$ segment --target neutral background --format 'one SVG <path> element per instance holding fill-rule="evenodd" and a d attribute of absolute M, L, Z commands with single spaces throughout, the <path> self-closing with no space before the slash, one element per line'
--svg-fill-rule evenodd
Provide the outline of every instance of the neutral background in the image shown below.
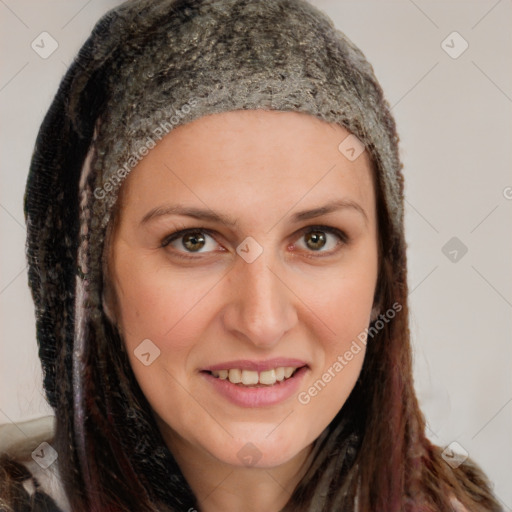
<path fill-rule="evenodd" d="M 429 438 L 442 447 L 456 440 L 487 472 L 506 511 L 512 510 L 512 381 L 512 235 L 512 30 L 512 4 L 511 0 L 433 2 L 424 0 L 378 1 L 317 0 L 313 2 L 332 17 L 337 27 L 361 48 L 371 62 L 387 96 L 398 125 L 406 184 L 406 233 L 408 241 L 411 333 L 415 351 L 415 377 L 417 393 L 428 422 Z M 22 205 L 24 187 L 37 130 L 66 69 L 98 18 L 119 0 L 0 0 L 0 35 L 3 54 L 0 81 L 1 136 L 0 229 L 0 423 L 16 422 L 51 413 L 42 396 L 41 375 L 36 349 L 33 306 L 29 293 L 24 252 L 25 232 Z M 41 32 L 48 32 L 59 47 L 45 59 L 30 46 L 39 43 L 38 52 L 51 50 L 51 40 Z"/>

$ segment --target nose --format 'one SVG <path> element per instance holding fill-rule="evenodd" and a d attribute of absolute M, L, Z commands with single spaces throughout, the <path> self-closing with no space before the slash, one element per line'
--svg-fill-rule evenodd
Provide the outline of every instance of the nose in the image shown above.
<path fill-rule="evenodd" d="M 223 317 L 224 327 L 232 333 L 259 348 L 273 348 L 285 334 L 297 324 L 297 313 L 294 303 L 294 294 L 287 286 L 282 268 L 264 251 L 254 262 L 248 263 L 240 258 L 228 276 L 229 295 L 230 299 L 225 309 Z"/>

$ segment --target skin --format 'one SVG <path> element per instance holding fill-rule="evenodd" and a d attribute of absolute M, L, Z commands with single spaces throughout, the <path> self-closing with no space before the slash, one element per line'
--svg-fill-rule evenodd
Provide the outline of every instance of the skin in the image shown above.
<path fill-rule="evenodd" d="M 349 131 L 302 113 L 255 110 L 228 112 L 204 117 L 174 129 L 133 169 L 123 184 L 118 221 L 109 247 L 108 262 L 112 298 L 108 302 L 124 340 L 137 379 L 154 412 L 157 424 L 199 501 L 201 511 L 278 511 L 284 506 L 306 469 L 304 464 L 314 442 L 343 406 L 359 375 L 365 354 L 364 346 L 343 369 L 306 405 L 299 403 L 297 393 L 279 405 L 244 409 L 224 399 L 199 372 L 204 366 L 236 359 L 263 360 L 281 356 L 303 359 L 309 366 L 299 391 L 307 391 L 369 325 L 378 272 L 378 233 L 371 163 L 367 150 L 351 162 L 337 148 Z M 146 213 L 159 206 L 178 203 L 205 209 L 236 219 L 236 225 L 172 214 L 141 223 Z M 293 223 L 290 217 L 298 211 L 314 209 L 340 197 L 358 203 L 365 213 L 347 207 L 315 218 Z M 204 244 L 183 246 L 183 237 L 163 247 L 162 243 L 174 232 L 186 228 L 209 229 Z M 160 349 L 160 355 L 147 367 L 133 354 L 142 340 L 149 339 Z M 256 260 L 248 264 L 235 250 L 250 235 L 264 250 Z M 325 245 L 304 232 L 313 225 L 337 227 L 349 237 L 345 242 L 334 233 L 323 230 Z M 236 454 L 248 443 L 255 445 L 261 458 L 252 466 L 245 465 Z"/>

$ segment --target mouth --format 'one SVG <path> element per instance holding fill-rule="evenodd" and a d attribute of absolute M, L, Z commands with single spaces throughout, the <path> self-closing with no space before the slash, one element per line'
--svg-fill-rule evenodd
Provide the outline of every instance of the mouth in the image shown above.
<path fill-rule="evenodd" d="M 242 360 L 218 364 L 199 371 L 207 384 L 216 396 L 220 396 L 237 406 L 248 408 L 275 406 L 284 403 L 296 394 L 310 368 L 308 364 L 296 359 L 280 358 L 269 361 L 261 362 Z"/>
<path fill-rule="evenodd" d="M 222 380 L 226 380 L 235 385 L 242 387 L 270 387 L 294 377 L 296 372 L 308 365 L 304 365 L 299 367 L 286 366 L 282 366 L 263 371 L 249 370 L 237 368 L 225 369 L 209 371 L 204 370 L 213 377 Z"/>

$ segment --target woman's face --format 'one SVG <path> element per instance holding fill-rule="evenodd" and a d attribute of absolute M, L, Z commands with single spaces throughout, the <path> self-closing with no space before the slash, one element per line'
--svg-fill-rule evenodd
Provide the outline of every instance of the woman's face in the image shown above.
<path fill-rule="evenodd" d="M 113 236 L 108 265 L 116 298 L 115 314 L 136 378 L 152 408 L 165 440 L 175 454 L 195 453 L 235 466 L 275 467 L 305 453 L 344 404 L 359 375 L 365 352 L 363 342 L 353 343 L 369 324 L 378 271 L 378 240 L 375 198 L 368 152 L 350 160 L 337 148 L 350 132 L 304 113 L 257 111 L 228 112 L 204 117 L 179 127 L 164 137 L 125 179 L 119 221 Z"/>

